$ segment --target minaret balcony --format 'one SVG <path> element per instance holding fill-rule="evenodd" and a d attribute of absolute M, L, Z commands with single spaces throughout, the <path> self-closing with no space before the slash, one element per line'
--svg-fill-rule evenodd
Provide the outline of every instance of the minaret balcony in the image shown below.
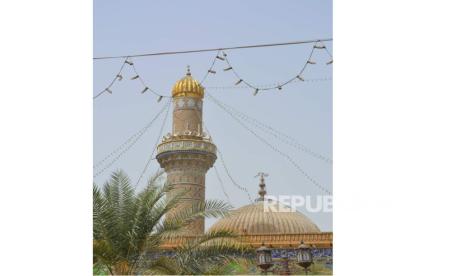
<path fill-rule="evenodd" d="M 163 158 L 174 154 L 191 153 L 195 154 L 197 153 L 203 155 L 210 155 L 216 159 L 216 146 L 212 143 L 210 138 L 205 138 L 199 139 L 198 135 L 193 137 L 173 137 L 166 139 L 161 143 L 157 147 L 157 159 Z"/>

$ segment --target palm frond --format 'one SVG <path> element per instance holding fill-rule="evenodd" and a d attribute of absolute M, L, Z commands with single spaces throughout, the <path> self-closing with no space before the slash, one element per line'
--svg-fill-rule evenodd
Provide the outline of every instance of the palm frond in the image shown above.
<path fill-rule="evenodd" d="M 170 189 L 167 184 L 160 186 L 156 185 L 158 175 L 151 178 L 148 183 L 146 188 L 138 195 L 137 202 L 138 208 L 135 217 L 135 224 L 133 228 L 134 244 L 133 243 L 134 250 L 141 250 L 145 247 L 148 240 L 147 237 L 151 236 L 159 224 L 160 226 L 163 215 L 172 207 L 166 203 L 166 194 Z M 154 238 L 151 238 L 152 241 L 150 247 L 155 245 L 153 242 Z"/>
<path fill-rule="evenodd" d="M 172 221 L 177 222 L 183 222 L 184 226 L 190 224 L 195 220 L 199 218 L 216 218 L 225 216 L 233 208 L 229 204 L 219 200 L 205 200 L 207 201 L 193 203 L 192 205 L 185 208 L 179 209 L 175 212 L 171 218 Z"/>
<path fill-rule="evenodd" d="M 93 245 L 93 253 L 94 257 L 96 257 L 98 263 L 108 267 L 112 265 L 119 260 L 118 256 L 111 247 L 105 240 L 94 240 Z"/>
<path fill-rule="evenodd" d="M 236 270 L 235 266 L 232 265 L 238 263 L 234 261 L 224 261 L 213 264 L 212 264 L 206 267 L 202 274 L 205 275 L 233 275 Z"/>
<path fill-rule="evenodd" d="M 183 190 L 171 194 L 168 198 L 168 193 L 173 191 L 173 186 L 168 183 L 160 183 L 159 174 L 150 178 L 145 188 L 140 192 L 136 193 L 130 182 L 129 177 L 122 171 L 115 171 L 101 189 L 95 183 L 93 189 L 94 255 L 98 263 L 107 267 L 111 273 L 135 274 L 147 271 L 166 274 L 201 274 L 219 272 L 225 263 L 233 261 L 245 249 L 237 242 L 235 234 L 227 231 L 210 232 L 189 242 L 177 249 L 174 258 L 161 257 L 151 260 L 148 256 L 149 251 L 158 251 L 161 244 L 165 239 L 172 237 L 178 237 L 188 231 L 187 226 L 198 218 L 205 217 L 221 217 L 227 215 L 232 208 L 229 204 L 216 200 L 209 200 L 187 206 L 183 198 L 187 192 Z"/>
<path fill-rule="evenodd" d="M 250 248 L 237 240 L 237 235 L 231 231 L 219 230 L 220 231 L 210 232 L 203 235 L 186 243 L 179 248 L 177 250 L 176 256 L 180 266 L 183 267 L 183 273 L 188 274 L 213 274 L 218 273 L 223 264 L 236 262 L 238 257 L 242 256 L 245 253 L 249 252 Z M 226 269 L 222 271 L 226 274 Z"/>
<path fill-rule="evenodd" d="M 167 275 L 175 275 L 179 274 L 179 270 L 177 269 L 177 265 L 176 261 L 170 258 L 162 256 L 150 262 L 149 261 L 149 265 L 146 268 L 142 270 L 144 275 L 145 273 L 154 274 L 152 273 Z"/>

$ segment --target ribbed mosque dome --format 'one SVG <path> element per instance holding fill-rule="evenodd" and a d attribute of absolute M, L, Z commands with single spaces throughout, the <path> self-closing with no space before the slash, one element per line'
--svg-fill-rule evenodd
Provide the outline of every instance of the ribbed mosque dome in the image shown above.
<path fill-rule="evenodd" d="M 175 83 L 172 90 L 172 96 L 175 97 L 186 97 L 203 98 L 204 94 L 204 89 L 197 80 L 193 79 L 191 75 L 189 67 L 188 67 L 187 71 L 186 76 Z"/>
<path fill-rule="evenodd" d="M 291 208 L 276 201 L 272 201 L 264 198 L 266 193 L 264 181 L 262 176 L 260 185 L 259 198 L 252 204 L 244 206 L 232 211 L 230 215 L 223 218 L 210 227 L 209 231 L 227 230 L 232 231 L 238 234 L 277 234 L 316 233 L 321 231 L 311 220 L 301 213 L 297 211 L 292 211 Z"/>
<path fill-rule="evenodd" d="M 276 208 L 287 208 L 290 212 L 272 212 L 274 211 L 265 212 L 264 201 L 257 201 L 256 203 L 244 206 L 234 211 L 228 216 L 220 220 L 210 227 L 209 231 L 226 230 L 232 231 L 238 234 L 283 234 L 306 233 L 311 233 L 320 232 L 319 228 L 309 219 L 300 212 L 294 212 L 290 211 L 290 208 L 278 202 L 269 203 L 272 207 L 275 203 Z"/>

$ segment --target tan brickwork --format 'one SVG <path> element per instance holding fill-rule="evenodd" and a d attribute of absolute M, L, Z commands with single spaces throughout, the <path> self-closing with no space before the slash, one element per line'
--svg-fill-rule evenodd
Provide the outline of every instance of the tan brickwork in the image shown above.
<path fill-rule="evenodd" d="M 202 104 L 203 100 L 190 97 L 182 97 L 178 98 L 175 98 L 173 102 L 174 109 L 173 114 L 173 122 L 172 133 L 178 135 L 183 135 L 189 133 L 200 135 L 203 133 L 202 122 Z"/>
<path fill-rule="evenodd" d="M 201 166 L 195 166 L 196 161 L 187 162 L 181 160 L 168 162 L 172 164 L 165 167 L 168 177 L 167 181 L 172 185 L 173 189 L 168 195 L 168 199 L 179 193 L 183 193 L 181 200 L 177 208 L 172 211 L 175 212 L 189 208 L 194 204 L 204 202 L 205 198 L 205 178 L 206 168 Z M 204 223 L 204 219 L 200 218 L 193 222 L 188 228 L 189 233 L 201 234 L 205 231 Z M 171 214 L 168 214 L 168 219 L 169 217 Z"/>
<path fill-rule="evenodd" d="M 216 148 L 209 136 L 203 133 L 202 120 L 203 94 L 203 89 L 198 82 L 193 80 L 189 71 L 186 76 L 175 84 L 173 91 L 173 117 L 172 132 L 168 134 L 164 137 L 162 142 L 158 147 L 158 152 L 157 159 L 161 166 L 167 174 L 167 180 L 174 189 L 168 193 L 168 198 L 172 198 L 179 193 L 183 194 L 179 206 L 171 212 L 166 215 L 168 219 L 176 212 L 205 201 L 205 175 L 208 170 L 212 166 L 216 159 Z M 199 235 L 204 233 L 205 229 L 205 223 L 203 218 L 199 218 L 188 226 L 189 235 Z"/>

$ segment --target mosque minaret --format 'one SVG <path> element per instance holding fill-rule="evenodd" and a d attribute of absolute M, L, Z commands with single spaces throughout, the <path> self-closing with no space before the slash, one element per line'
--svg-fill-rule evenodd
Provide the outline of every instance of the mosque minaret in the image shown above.
<path fill-rule="evenodd" d="M 199 82 L 192 78 L 189 67 L 188 66 L 186 76 L 174 84 L 172 91 L 173 103 L 173 116 L 172 131 L 164 136 L 162 142 L 157 146 L 158 153 L 156 157 L 161 166 L 167 174 L 167 181 L 173 186 L 173 190 L 168 193 L 168 197 L 172 197 L 178 193 L 183 193 L 181 203 L 173 212 L 183 208 L 187 208 L 194 203 L 204 202 L 205 198 L 205 176 L 216 160 L 216 146 L 213 144 L 210 136 L 203 132 L 202 120 L 204 89 Z M 199 218 L 189 226 L 189 234 L 194 235 L 204 234 L 205 229 L 205 223 L 203 218 Z"/>

